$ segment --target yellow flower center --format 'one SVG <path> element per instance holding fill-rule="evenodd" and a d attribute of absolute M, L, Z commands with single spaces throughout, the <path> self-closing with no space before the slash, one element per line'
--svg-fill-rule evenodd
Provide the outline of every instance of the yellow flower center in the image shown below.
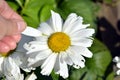
<path fill-rule="evenodd" d="M 1 56 L 4 57 L 8 57 L 10 55 L 15 51 L 13 50 L 10 51 L 6 53 L 0 53 Z"/>
<path fill-rule="evenodd" d="M 4 57 L 8 56 L 8 53 L 0 53 L 0 55 Z"/>
<path fill-rule="evenodd" d="M 68 50 L 68 48 L 71 44 L 70 37 L 64 33 L 62 32 L 57 32 L 53 34 L 48 38 L 48 45 L 50 49 L 54 52 L 59 53 L 61 51 L 65 51 L 67 48 Z"/>

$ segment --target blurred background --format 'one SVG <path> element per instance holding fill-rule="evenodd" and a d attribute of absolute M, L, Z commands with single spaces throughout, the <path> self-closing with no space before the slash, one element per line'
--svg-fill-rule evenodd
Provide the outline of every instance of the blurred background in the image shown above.
<path fill-rule="evenodd" d="M 120 0 L 93 0 L 96 2 L 100 2 L 100 9 L 98 13 L 97 18 L 98 31 L 97 36 L 101 41 L 105 43 L 105 44 L 109 49 L 111 51 L 112 57 L 119 56 L 120 54 Z"/>

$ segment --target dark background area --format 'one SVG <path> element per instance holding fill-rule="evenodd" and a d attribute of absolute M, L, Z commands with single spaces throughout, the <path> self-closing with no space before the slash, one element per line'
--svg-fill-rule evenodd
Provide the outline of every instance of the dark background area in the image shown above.
<path fill-rule="evenodd" d="M 97 33 L 96 37 L 106 45 L 111 52 L 112 56 L 112 57 L 119 56 L 120 56 L 120 1 L 118 0 L 110 0 L 113 2 L 109 3 L 108 3 L 103 0 L 92 0 L 96 3 L 99 3 L 101 8 L 99 14 L 98 12 L 97 24 L 98 30 L 97 28 Z"/>

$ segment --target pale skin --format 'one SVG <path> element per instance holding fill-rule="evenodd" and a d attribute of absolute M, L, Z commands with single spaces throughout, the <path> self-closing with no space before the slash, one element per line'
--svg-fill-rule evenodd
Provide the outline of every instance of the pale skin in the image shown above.
<path fill-rule="evenodd" d="M 0 52 L 1 54 L 5 54 L 9 52 L 10 50 L 14 50 L 15 49 L 18 42 L 20 41 L 21 37 L 21 32 L 26 28 L 26 24 L 20 15 L 18 14 L 11 8 L 10 7 L 5 0 L 0 0 Z"/>

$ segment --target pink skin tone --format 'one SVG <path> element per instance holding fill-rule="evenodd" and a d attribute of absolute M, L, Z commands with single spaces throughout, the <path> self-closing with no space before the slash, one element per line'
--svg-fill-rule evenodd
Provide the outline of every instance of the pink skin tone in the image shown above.
<path fill-rule="evenodd" d="M 5 0 L 0 0 L 0 54 L 5 54 L 9 52 L 10 50 L 14 50 L 15 49 L 18 42 L 20 41 L 21 37 L 21 32 L 26 28 L 26 24 L 20 15 L 19 15 L 9 7 L 9 6 Z"/>

